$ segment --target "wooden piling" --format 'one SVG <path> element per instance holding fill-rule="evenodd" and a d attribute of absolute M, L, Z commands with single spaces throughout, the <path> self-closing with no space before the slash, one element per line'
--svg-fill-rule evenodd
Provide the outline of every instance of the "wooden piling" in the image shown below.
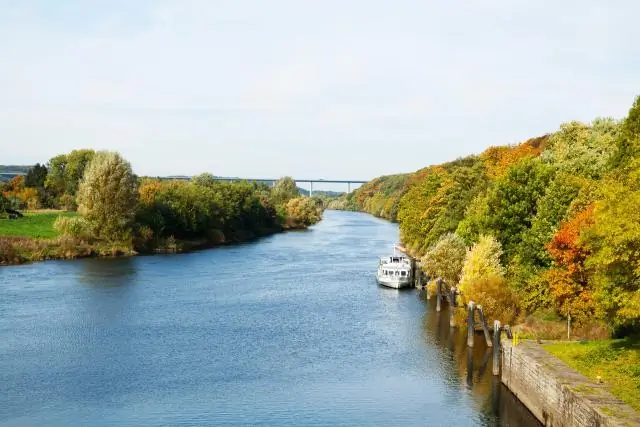
<path fill-rule="evenodd" d="M 456 308 L 455 298 L 456 294 L 455 293 L 455 287 L 451 286 L 449 292 L 449 315 L 450 327 L 452 328 L 456 326 L 455 323 L 455 306 Z"/>
<path fill-rule="evenodd" d="M 438 278 L 437 281 L 436 306 L 436 311 L 439 312 L 441 311 L 442 287 L 441 282 L 441 278 Z"/>
<path fill-rule="evenodd" d="M 467 343 L 467 347 L 473 347 L 474 343 L 474 319 L 475 303 L 471 300 L 468 305 L 468 320 Z"/>
<path fill-rule="evenodd" d="M 492 347 L 492 343 L 486 320 L 484 314 L 483 310 L 481 305 L 477 305 L 477 310 L 479 313 L 480 320 L 486 342 L 488 347 Z"/>
<path fill-rule="evenodd" d="M 501 348 L 501 325 L 499 320 L 495 320 L 493 330 L 494 335 L 493 336 L 493 366 L 492 371 L 494 376 L 500 375 L 500 362 L 501 356 L 500 358 Z"/>

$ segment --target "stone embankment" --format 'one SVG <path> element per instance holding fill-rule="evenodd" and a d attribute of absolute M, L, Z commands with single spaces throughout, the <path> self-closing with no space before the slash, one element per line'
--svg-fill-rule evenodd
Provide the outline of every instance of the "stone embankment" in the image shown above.
<path fill-rule="evenodd" d="M 522 341 L 515 345 L 509 340 L 503 340 L 501 380 L 526 407 L 546 426 L 560 427 L 587 426 L 640 426 L 640 414 L 629 406 L 609 393 L 604 385 L 598 384 L 569 367 L 561 361 L 548 353 L 536 341 Z"/>

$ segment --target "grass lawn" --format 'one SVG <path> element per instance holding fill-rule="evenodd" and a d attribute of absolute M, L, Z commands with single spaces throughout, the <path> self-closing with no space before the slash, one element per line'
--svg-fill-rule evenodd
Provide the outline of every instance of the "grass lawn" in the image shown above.
<path fill-rule="evenodd" d="M 26 212 L 23 218 L 11 220 L 9 219 L 0 219 L 0 236 L 43 238 L 52 238 L 58 235 L 53 228 L 53 224 L 59 215 L 66 216 L 74 216 L 78 214 L 72 212 L 54 211 L 48 210 L 42 211 Z"/>
<path fill-rule="evenodd" d="M 589 378 L 596 380 L 599 375 L 612 394 L 640 411 L 640 338 L 627 338 L 619 340 L 610 340 L 564 343 L 556 343 L 544 345 L 546 350 Z"/>

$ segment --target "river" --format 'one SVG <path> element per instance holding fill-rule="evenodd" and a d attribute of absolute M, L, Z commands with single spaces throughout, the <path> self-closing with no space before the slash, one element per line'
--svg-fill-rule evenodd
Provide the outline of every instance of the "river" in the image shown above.
<path fill-rule="evenodd" d="M 467 350 L 463 331 L 450 333 L 447 315 L 437 315 L 432 303 L 416 290 L 399 291 L 380 287 L 373 280 L 378 256 L 388 254 L 398 237 L 397 226 L 361 213 L 326 211 L 321 222 L 308 231 L 279 234 L 250 243 L 190 253 L 98 260 L 54 261 L 0 268 L 0 426 L 45 426 L 278 425 L 440 425 L 445 426 L 538 425 L 524 407 L 491 375 L 491 364 L 482 364 L 487 353 L 480 335 L 472 352 Z"/>

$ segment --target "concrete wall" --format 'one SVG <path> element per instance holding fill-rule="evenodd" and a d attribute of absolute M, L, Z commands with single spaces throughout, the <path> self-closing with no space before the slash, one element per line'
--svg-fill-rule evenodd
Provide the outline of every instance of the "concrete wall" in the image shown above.
<path fill-rule="evenodd" d="M 634 409 L 620 401 L 605 390 L 603 386 L 595 383 L 546 352 L 539 343 L 531 341 L 522 341 L 514 347 L 506 338 L 503 343 L 501 380 L 521 402 L 546 426 L 560 427 L 571 426 L 640 426 L 640 415 Z"/>

